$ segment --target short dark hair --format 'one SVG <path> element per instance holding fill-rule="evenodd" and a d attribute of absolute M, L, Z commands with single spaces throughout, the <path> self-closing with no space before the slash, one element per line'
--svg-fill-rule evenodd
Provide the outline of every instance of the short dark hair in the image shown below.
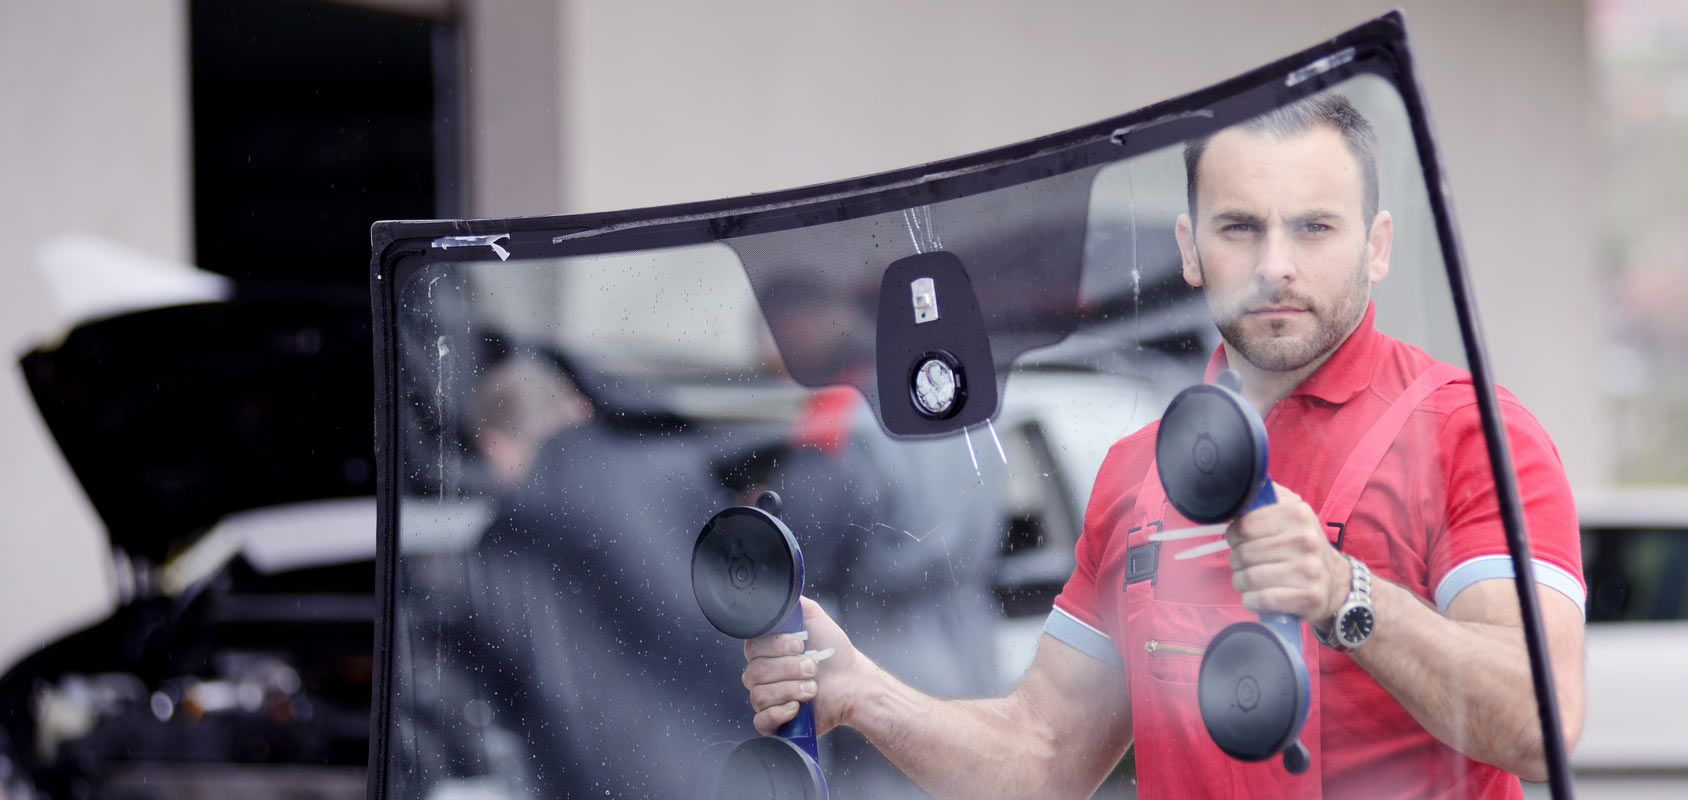
<path fill-rule="evenodd" d="M 1377 138 L 1371 125 L 1342 95 L 1333 93 L 1311 96 L 1250 119 L 1237 126 L 1250 133 L 1268 134 L 1280 139 L 1285 139 L 1306 133 L 1316 125 L 1326 125 L 1338 131 L 1360 167 L 1363 183 L 1364 223 L 1368 228 L 1379 207 L 1378 151 Z M 1195 220 L 1197 196 L 1197 172 L 1200 161 L 1212 134 L 1187 141 L 1183 152 L 1187 181 L 1187 200 L 1193 225 Z"/>

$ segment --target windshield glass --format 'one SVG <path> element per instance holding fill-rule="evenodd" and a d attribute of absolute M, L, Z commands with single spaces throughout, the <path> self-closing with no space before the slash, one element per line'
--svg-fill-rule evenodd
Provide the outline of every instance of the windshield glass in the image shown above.
<path fill-rule="evenodd" d="M 1194 520 L 1162 471 L 1247 461 L 1246 437 L 1155 426 L 1179 392 L 1237 369 L 1236 419 L 1260 418 L 1278 500 L 1303 499 L 1344 572 L 1338 600 L 1348 600 L 1357 561 L 1437 615 L 1503 622 L 1518 615 L 1500 512 L 1409 106 L 1389 79 L 1354 69 L 1276 93 L 1246 116 L 1220 102 L 1173 133 L 1117 131 L 1113 153 L 1030 170 L 1014 181 L 941 184 L 945 177 L 773 226 L 718 224 L 700 241 L 584 235 L 576 228 L 434 239 L 410 269 L 390 271 L 388 418 L 391 600 L 384 787 L 391 798 L 711 795 L 733 749 L 754 735 L 743 643 L 717 630 L 694 592 L 693 549 L 714 514 L 777 491 L 779 517 L 801 549 L 802 591 L 848 634 L 849 645 L 910 686 L 938 697 L 995 697 L 1011 691 L 1050 640 L 1128 678 L 1133 748 L 1104 774 L 1100 797 L 1215 780 L 1270 796 L 1321 780 L 1328 795 L 1415 796 L 1516 780 L 1470 743 L 1494 707 L 1456 693 L 1435 709 L 1293 623 L 1281 660 L 1302 662 L 1306 685 L 1251 656 L 1204 667 L 1226 626 L 1258 619 L 1239 591 L 1223 519 Z M 1581 614 L 1580 554 L 1563 474 L 1534 421 L 1514 402 L 1506 410 L 1545 609 Z M 1245 728 L 1286 702 L 1312 769 L 1293 775 L 1276 754 L 1246 762 L 1224 755 L 1204 721 L 1207 671 L 1230 671 L 1219 709 Z M 873 732 L 840 726 L 819 737 L 819 769 L 837 797 L 924 796 L 877 750 Z M 1508 638 L 1520 692 L 1504 719 L 1537 726 L 1522 647 Z M 1383 436 L 1373 433 L 1398 397 L 1436 363 L 1447 365 Z M 1314 121 L 1283 114 L 1219 130 L 1295 101 Z M 1195 442 L 1156 457 L 1158 434 Z"/>

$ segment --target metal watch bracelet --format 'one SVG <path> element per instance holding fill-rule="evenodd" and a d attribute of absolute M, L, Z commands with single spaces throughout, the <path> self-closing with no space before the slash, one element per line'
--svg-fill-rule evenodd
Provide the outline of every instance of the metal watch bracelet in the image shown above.
<path fill-rule="evenodd" d="M 1346 598 L 1333 615 L 1331 630 L 1327 632 L 1321 631 L 1315 626 L 1309 626 L 1317 640 L 1322 644 L 1339 652 L 1346 652 L 1354 649 L 1339 639 L 1338 632 L 1343 618 L 1354 606 L 1362 606 L 1371 611 L 1371 592 L 1372 572 L 1366 564 L 1352 555 L 1344 553 L 1344 557 L 1348 560 L 1351 570 L 1350 590 Z"/>

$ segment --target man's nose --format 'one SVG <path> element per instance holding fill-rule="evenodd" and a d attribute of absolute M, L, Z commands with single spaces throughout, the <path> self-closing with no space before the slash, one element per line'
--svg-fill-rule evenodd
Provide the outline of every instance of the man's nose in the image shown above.
<path fill-rule="evenodd" d="M 1287 234 L 1280 227 L 1272 226 L 1264 234 L 1256 268 L 1257 278 L 1266 285 L 1271 286 L 1286 284 L 1294 280 L 1295 274 L 1293 246 Z"/>

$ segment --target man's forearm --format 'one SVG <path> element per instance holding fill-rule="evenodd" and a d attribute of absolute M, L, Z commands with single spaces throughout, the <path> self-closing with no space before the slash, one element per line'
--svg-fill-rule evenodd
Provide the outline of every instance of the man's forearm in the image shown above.
<path fill-rule="evenodd" d="M 809 640 L 805 643 L 785 634 L 746 641 L 747 666 L 741 680 L 749 691 L 757 730 L 769 735 L 795 716 L 802 701 L 811 702 L 818 732 L 823 734 L 839 724 L 855 728 L 920 787 L 940 796 L 966 797 L 1029 796 L 1089 796 L 1122 755 L 1132 736 L 1126 673 L 1045 633 L 1025 674 L 1008 698 L 981 700 L 938 700 L 909 687 L 862 654 L 819 605 L 804 597 L 802 604 Z M 805 644 L 835 651 L 822 667 L 802 652 Z"/>
<path fill-rule="evenodd" d="M 1521 631 L 1513 625 L 1455 620 L 1431 608 L 1404 588 L 1379 580 L 1373 585 L 1377 622 L 1374 637 L 1351 655 L 1360 665 L 1433 735 L 1474 759 L 1501 767 L 1531 780 L 1545 780 L 1545 759 L 1528 658 Z M 1582 713 L 1580 649 L 1561 635 L 1556 642 L 1550 627 L 1550 645 L 1556 652 L 1555 662 L 1567 739 L 1573 740 L 1580 729 Z"/>
<path fill-rule="evenodd" d="M 1004 698 L 942 700 L 923 694 L 875 666 L 876 678 L 846 713 L 844 722 L 867 737 L 891 762 L 921 788 L 939 797 L 1084 797 L 1092 793 L 1114 763 L 1074 765 L 1071 760 L 1075 748 L 1063 754 L 1060 725 L 1039 710 L 1035 687 L 1025 687 Z M 1129 721 L 1124 721 L 1119 736 L 1128 737 Z"/>

